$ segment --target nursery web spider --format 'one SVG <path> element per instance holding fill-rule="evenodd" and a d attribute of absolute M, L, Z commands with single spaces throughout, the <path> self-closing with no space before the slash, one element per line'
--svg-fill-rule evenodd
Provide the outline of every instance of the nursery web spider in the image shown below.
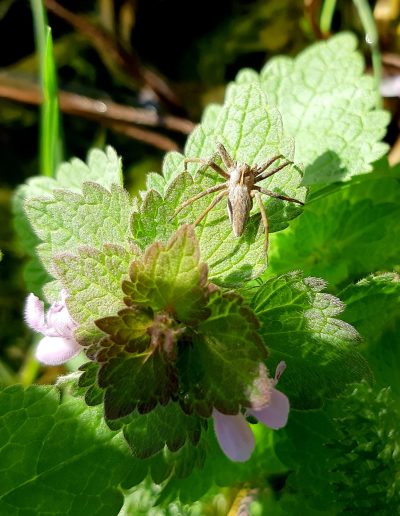
<path fill-rule="evenodd" d="M 251 166 L 247 164 L 234 161 L 224 146 L 218 142 L 217 152 L 226 167 L 226 171 L 211 159 L 207 160 L 199 158 L 185 158 L 185 171 L 189 162 L 200 163 L 212 169 L 225 179 L 224 183 L 218 184 L 203 191 L 184 202 L 175 210 L 175 217 L 182 209 L 206 195 L 220 191 L 205 210 L 195 221 L 193 225 L 198 225 L 203 219 L 224 197 L 228 196 L 227 205 L 229 217 L 234 234 L 238 237 L 242 235 L 253 204 L 253 198 L 255 198 L 261 213 L 261 217 L 265 232 L 265 253 L 268 248 L 268 220 L 265 208 L 261 198 L 261 194 L 303 205 L 302 201 L 268 190 L 257 185 L 257 183 L 273 175 L 293 162 L 287 159 L 277 167 L 268 170 L 271 165 L 284 156 L 277 155 L 260 165 Z"/>

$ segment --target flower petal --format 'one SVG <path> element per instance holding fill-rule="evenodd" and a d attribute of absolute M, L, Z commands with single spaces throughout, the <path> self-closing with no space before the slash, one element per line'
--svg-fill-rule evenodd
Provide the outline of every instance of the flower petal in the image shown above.
<path fill-rule="evenodd" d="M 24 311 L 24 318 L 28 326 L 32 329 L 36 331 L 41 333 L 45 330 L 44 311 L 44 304 L 38 297 L 31 293 L 27 298 L 25 302 Z"/>
<path fill-rule="evenodd" d="M 65 303 L 65 298 L 61 297 L 61 301 L 56 302 L 52 304 L 47 313 L 46 317 L 48 329 L 45 334 L 49 336 L 61 336 L 67 338 L 73 338 L 73 333 L 77 325 L 76 324 L 71 317 L 68 311 L 67 307 Z"/>
<path fill-rule="evenodd" d="M 245 418 L 242 414 L 233 415 L 225 415 L 214 409 L 212 414 L 214 421 L 214 427 L 219 444 L 225 455 L 233 461 L 244 462 L 249 459 L 253 451 L 255 444 L 254 436 Z"/>
<path fill-rule="evenodd" d="M 40 341 L 36 350 L 36 356 L 37 360 L 47 365 L 58 365 L 64 363 L 77 354 L 78 354 L 82 347 L 74 340 L 60 337 L 52 337 L 46 336 Z"/>
<path fill-rule="evenodd" d="M 286 395 L 274 388 L 271 391 L 271 397 L 269 405 L 259 410 L 249 409 L 247 412 L 253 416 L 259 421 L 268 427 L 274 429 L 278 429 L 284 427 L 287 423 L 290 406 L 289 405 L 289 401 Z"/>

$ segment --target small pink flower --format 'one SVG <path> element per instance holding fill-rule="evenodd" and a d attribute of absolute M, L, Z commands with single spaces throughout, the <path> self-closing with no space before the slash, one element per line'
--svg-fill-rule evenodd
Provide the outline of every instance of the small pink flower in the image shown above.
<path fill-rule="evenodd" d="M 25 320 L 28 326 L 35 331 L 44 335 L 44 337 L 39 343 L 36 352 L 36 358 L 41 362 L 48 365 L 58 365 L 65 362 L 80 352 L 81 347 L 76 341 L 73 334 L 77 325 L 70 316 L 65 302 L 67 295 L 63 289 L 60 296 L 60 300 L 52 304 L 45 317 L 43 302 L 38 297 L 31 293 L 26 300 L 24 312 Z"/>
<path fill-rule="evenodd" d="M 244 416 L 240 413 L 236 415 L 226 415 L 221 413 L 217 410 L 213 409 L 213 417 L 216 436 L 222 450 L 232 461 L 243 462 L 247 461 L 250 457 L 254 449 L 255 443 L 253 434 Z M 247 409 L 246 414 L 254 417 L 260 422 L 266 426 L 273 429 L 278 429 L 284 427 L 287 422 L 289 411 L 289 401 L 287 397 L 275 388 L 275 386 L 286 367 L 285 362 L 280 362 L 277 366 L 268 404 L 258 409 Z"/>

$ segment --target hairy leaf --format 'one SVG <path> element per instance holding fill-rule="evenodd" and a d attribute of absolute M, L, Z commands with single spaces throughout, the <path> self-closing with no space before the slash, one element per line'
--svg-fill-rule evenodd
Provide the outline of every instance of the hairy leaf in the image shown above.
<path fill-rule="evenodd" d="M 284 360 L 288 367 L 280 382 L 281 388 L 289 398 L 293 408 L 302 409 L 319 408 L 327 398 L 334 398 L 344 391 L 348 384 L 360 382 L 363 378 L 371 379 L 371 373 L 363 357 L 353 348 L 358 338 L 357 331 L 350 325 L 335 317 L 343 311 L 343 304 L 334 296 L 321 292 L 325 286 L 324 282 L 316 278 L 304 278 L 301 273 L 292 273 L 273 278 L 261 285 L 254 296 L 251 305 L 260 321 L 261 325 L 260 332 L 271 353 L 271 362 L 276 365 L 279 361 Z"/>
<path fill-rule="evenodd" d="M 195 322 L 206 315 L 205 307 L 207 302 L 208 292 L 206 288 L 207 276 L 207 266 L 200 262 L 199 246 L 192 226 L 184 225 L 171 238 L 166 246 L 157 241 L 147 249 L 141 261 L 134 261 L 130 267 L 130 281 L 124 281 L 123 290 L 126 295 L 125 302 L 129 305 L 134 303 L 152 308 L 155 312 L 163 310 L 173 314 L 179 322 Z"/>
<path fill-rule="evenodd" d="M 210 417 L 213 407 L 226 414 L 237 414 L 241 405 L 257 407 L 260 398 L 264 404 L 269 387 L 266 369 L 262 363 L 266 356 L 266 349 L 257 332 L 258 322 L 251 311 L 243 305 L 241 298 L 235 294 L 223 295 L 218 291 L 211 295 L 208 307 L 212 314 L 205 320 L 200 322 L 192 343 L 181 347 L 177 365 L 179 370 L 181 382 L 181 390 L 184 394 L 182 402 L 187 410 L 193 410 L 203 417 Z"/>
<path fill-rule="evenodd" d="M 261 164 L 272 157 L 281 154 L 291 160 L 294 152 L 294 142 L 284 134 L 279 111 L 267 104 L 265 96 L 257 85 L 244 85 L 231 88 L 222 110 L 207 111 L 202 123 L 189 137 L 185 150 L 186 157 L 208 159 L 214 156 L 217 142 L 223 143 L 234 159 L 252 165 Z M 174 211 L 185 201 L 208 188 L 224 181 L 216 172 L 198 164 L 188 164 L 189 173 L 184 173 L 183 156 L 174 153 L 167 156 L 164 163 L 165 195 L 161 196 L 159 182 L 156 188 L 147 192 L 140 207 L 140 212 L 134 215 L 132 221 L 132 231 L 140 246 L 144 247 L 158 239 L 164 240 L 177 228 L 184 223 L 193 223 L 204 211 L 216 194 L 210 194 L 196 201 L 174 216 Z M 264 237 L 258 208 L 254 207 L 244 233 L 240 238 L 234 237 L 226 209 L 226 199 L 210 211 L 196 229 L 196 234 L 200 244 L 201 259 L 208 264 L 211 278 L 216 282 L 229 285 L 242 283 L 247 279 L 258 276 L 266 266 L 266 258 L 263 252 Z M 290 165 L 259 184 L 264 187 L 304 201 L 306 190 L 300 184 L 302 173 L 298 166 Z M 292 203 L 266 197 L 265 201 L 271 232 L 283 229 L 288 226 L 288 221 L 301 213 L 300 207 Z M 221 159 L 215 155 L 215 159 L 219 164 Z"/>
<path fill-rule="evenodd" d="M 346 308 L 343 314 L 344 319 L 357 327 L 364 338 L 360 350 L 367 358 L 375 375 L 378 385 L 382 387 L 391 386 L 394 395 L 400 399 L 400 380 L 398 372 L 400 367 L 400 280 L 398 273 L 386 273 L 378 275 L 372 275 L 343 290 L 341 296 L 346 304 Z"/>
<path fill-rule="evenodd" d="M 66 253 L 59 253 L 54 260 L 56 273 L 61 282 L 68 292 L 70 296 L 67 301 L 69 311 L 74 320 L 80 325 L 75 335 L 83 345 L 87 345 L 104 335 L 93 322 L 97 319 L 113 315 L 125 306 L 123 302 L 122 281 L 128 278 L 129 265 L 132 259 L 138 256 L 138 250 L 133 247 L 129 250 L 117 245 L 104 244 L 101 250 L 86 246 L 78 247 L 76 254 Z"/>
<path fill-rule="evenodd" d="M 39 237 L 43 242 L 38 248 L 39 255 L 49 272 L 53 273 L 51 260 L 55 253 L 66 251 L 73 252 L 80 246 L 85 245 L 100 248 L 105 243 L 110 244 L 125 245 L 129 244 L 129 221 L 132 210 L 131 203 L 128 193 L 117 185 L 112 185 L 110 192 L 96 183 L 84 183 L 82 187 L 83 194 L 81 195 L 68 190 L 53 190 L 52 196 L 34 198 L 27 200 L 25 208 L 32 226 Z"/>
<path fill-rule="evenodd" d="M 60 403 L 59 394 L 56 388 L 34 386 L 24 389 L 20 386 L 13 386 L 0 391 L 0 467 L 2 480 L 0 484 L 0 513 L 10 515 L 35 514 L 80 515 L 94 514 L 107 516 L 117 515 L 124 502 L 120 487 L 135 468 L 143 468 L 142 478 L 147 471 L 138 461 L 134 462 L 121 436 L 109 430 L 103 421 L 101 411 L 97 408 L 88 408 L 82 400 L 76 399 Z"/>
<path fill-rule="evenodd" d="M 383 156 L 389 147 L 380 140 L 384 137 L 390 114 L 377 108 L 378 95 L 373 77 L 364 74 L 364 63 L 361 55 L 356 51 L 357 41 L 353 34 L 343 33 L 335 36 L 326 41 L 316 43 L 305 50 L 294 59 L 286 57 L 278 57 L 271 59 L 261 71 L 259 82 L 270 103 L 278 108 L 281 113 L 285 129 L 296 141 L 296 161 L 305 164 L 304 184 L 328 183 L 347 180 L 353 176 L 372 171 L 371 163 Z M 253 73 L 240 72 L 236 82 L 241 84 L 257 80 Z"/>

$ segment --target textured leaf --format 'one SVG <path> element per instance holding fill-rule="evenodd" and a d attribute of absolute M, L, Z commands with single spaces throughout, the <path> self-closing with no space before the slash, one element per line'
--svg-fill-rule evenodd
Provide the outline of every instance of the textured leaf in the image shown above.
<path fill-rule="evenodd" d="M 343 304 L 335 297 L 321 292 L 325 286 L 324 281 L 314 278 L 304 278 L 301 273 L 291 273 L 283 276 L 273 278 L 260 286 L 252 301 L 251 305 L 261 323 L 261 334 L 271 352 L 271 363 L 276 364 L 283 359 L 287 365 L 287 370 L 280 380 L 280 386 L 290 400 L 292 407 L 298 409 L 319 408 L 326 398 L 334 398 L 344 391 L 348 384 L 360 382 L 363 378 L 372 379 L 369 367 L 361 356 L 354 348 L 358 335 L 352 326 L 336 318 L 343 310 Z"/>
<path fill-rule="evenodd" d="M 259 81 L 271 104 L 277 106 L 281 113 L 285 129 L 296 141 L 296 161 L 305 164 L 304 184 L 329 183 L 340 180 L 347 180 L 355 175 L 372 171 L 371 163 L 383 156 L 388 151 L 388 145 L 379 141 L 384 137 L 389 118 L 389 113 L 376 108 L 378 96 L 373 77 L 364 75 L 364 65 L 362 57 L 356 50 L 357 40 L 352 34 L 343 33 L 333 37 L 326 41 L 317 43 L 304 50 L 297 58 L 277 57 L 270 60 L 261 72 Z M 241 73 L 237 79 L 237 83 L 254 82 L 255 76 Z"/>
<path fill-rule="evenodd" d="M 282 514 L 297 514 L 304 511 L 308 514 L 315 514 L 307 508 L 314 510 L 329 511 L 334 515 L 347 514 L 395 514 L 399 505 L 399 494 L 400 470 L 398 458 L 399 448 L 399 431 L 400 413 L 389 389 L 370 388 L 365 384 L 360 384 L 347 397 L 328 403 L 324 411 L 292 413 L 287 427 L 277 435 L 275 449 L 279 458 L 293 470 L 283 490 L 279 505 L 287 511 Z M 286 494 L 295 494 L 296 499 L 304 502 L 301 508 L 293 501 L 293 506 L 286 505 Z"/>
<path fill-rule="evenodd" d="M 56 274 L 70 295 L 67 301 L 69 311 L 74 320 L 80 325 L 75 335 L 83 345 L 87 345 L 104 335 L 95 325 L 94 320 L 113 315 L 125 306 L 123 302 L 122 281 L 128 278 L 129 263 L 138 255 L 138 250 L 134 248 L 127 250 L 120 246 L 105 244 L 102 251 L 88 247 L 79 247 L 76 254 L 64 253 L 58 254 L 54 259 Z"/>
<path fill-rule="evenodd" d="M 382 168 L 373 173 L 363 176 L 358 183 L 350 183 L 349 187 L 312 203 L 306 206 L 302 217 L 295 221 L 288 230 L 281 234 L 271 235 L 269 272 L 280 274 L 293 269 L 294 264 L 307 275 L 319 276 L 338 286 L 346 280 L 359 279 L 372 271 L 381 270 L 391 270 L 399 263 L 400 245 L 400 206 L 398 201 L 400 194 L 399 168 L 389 169 L 385 163 Z"/>
<path fill-rule="evenodd" d="M 99 386 L 105 390 L 104 402 L 105 416 L 109 419 L 115 419 L 128 415 L 137 407 L 140 413 L 146 413 L 152 410 L 158 403 L 165 405 L 173 396 L 177 396 L 178 390 L 178 381 L 174 365 L 165 359 L 159 349 L 150 354 L 142 355 L 138 354 L 132 355 L 117 353 L 115 346 L 110 350 L 115 356 L 106 362 L 99 372 Z"/>
<path fill-rule="evenodd" d="M 117 419 L 107 419 L 107 425 L 114 430 L 123 430 L 123 435 L 135 457 L 138 457 L 143 464 L 146 472 L 148 467 L 154 481 L 160 483 L 172 474 L 178 478 L 183 478 L 189 475 L 194 468 L 202 468 L 207 452 L 204 434 L 207 427 L 207 421 L 194 415 L 188 415 L 183 412 L 178 403 L 170 401 L 166 406 L 159 405 L 147 414 L 140 414 L 136 411 L 125 417 Z M 80 395 L 85 394 L 85 400 L 90 406 L 101 403 L 104 395 L 97 385 L 98 363 L 90 362 L 80 367 L 82 374 L 79 379 L 79 385 L 76 390 L 76 394 Z M 143 477 L 141 476 L 134 481 L 139 482 Z M 144 469 L 139 468 L 138 474 Z"/>
<path fill-rule="evenodd" d="M 378 385 L 382 387 L 391 386 L 394 395 L 400 399 L 400 378 L 398 373 L 400 365 L 400 279 L 398 274 L 386 273 L 380 275 L 370 276 L 353 285 L 349 286 L 340 294 L 346 304 L 346 308 L 343 314 L 344 319 L 357 327 L 364 338 L 360 350 L 369 361 Z"/>
<path fill-rule="evenodd" d="M 261 164 L 275 155 L 282 154 L 289 159 L 293 158 L 294 142 L 284 134 L 279 112 L 267 104 L 265 96 L 257 85 L 232 86 L 222 109 L 208 110 L 202 122 L 189 138 L 184 152 L 188 158 L 210 158 L 215 154 L 217 142 L 223 143 L 234 159 L 252 165 Z M 163 199 L 158 182 L 155 190 L 147 191 L 139 212 L 132 217 L 132 229 L 134 237 L 142 248 L 159 239 L 164 240 L 183 223 L 193 223 L 210 203 L 216 194 L 210 194 L 193 203 L 174 217 L 174 211 L 186 200 L 224 180 L 218 174 L 197 164 L 189 164 L 190 174 L 183 173 L 183 157 L 175 153 L 166 156 L 163 169 L 167 187 Z M 258 208 L 254 207 L 244 233 L 240 238 L 234 237 L 226 210 L 226 201 L 221 201 L 206 217 L 195 230 L 200 244 L 201 259 L 209 264 L 210 276 L 216 282 L 226 284 L 237 284 L 260 274 L 266 268 L 266 260 L 263 251 L 264 237 Z M 306 189 L 299 186 L 302 176 L 301 170 L 297 166 L 291 165 L 259 184 L 264 187 L 304 201 Z M 295 204 L 268 197 L 265 201 L 271 232 L 283 229 L 288 226 L 288 221 L 301 213 L 301 209 Z"/>
<path fill-rule="evenodd" d="M 241 298 L 234 294 L 222 296 L 218 291 L 210 296 L 209 308 L 212 313 L 207 319 L 199 323 L 197 333 L 193 338 L 192 344 L 181 348 L 177 366 L 180 370 L 181 390 L 184 394 L 182 402 L 189 411 L 194 410 L 203 417 L 210 417 L 213 407 L 226 414 L 237 414 L 241 405 L 246 406 L 257 406 L 260 396 L 265 405 L 265 392 L 269 387 L 266 370 L 262 363 L 266 356 L 266 349 L 257 332 L 258 322 L 251 311 L 243 305 Z"/>
<path fill-rule="evenodd" d="M 76 250 L 78 246 L 86 245 L 99 248 L 105 243 L 111 244 L 126 245 L 129 241 L 129 222 L 132 210 L 129 194 L 119 186 L 113 185 L 110 192 L 96 183 L 85 183 L 82 188 L 83 195 L 77 194 L 67 190 L 54 190 L 51 196 L 28 199 L 26 203 L 26 211 L 32 226 L 43 243 L 38 248 L 39 255 L 47 269 L 52 273 L 51 260 L 55 253 L 66 251 L 72 252 Z"/>
<path fill-rule="evenodd" d="M 217 494 L 221 492 L 221 487 L 228 487 L 236 489 L 240 486 L 250 486 L 254 489 L 265 489 L 269 477 L 285 475 L 289 469 L 276 457 L 273 444 L 273 432 L 261 424 L 251 425 L 257 444 L 250 460 L 243 463 L 233 462 L 223 454 L 216 439 L 213 428 L 209 428 L 207 434 L 207 443 L 208 453 L 202 470 L 194 470 L 190 476 L 184 479 L 173 477 L 164 485 L 157 503 L 163 506 L 170 502 L 180 501 L 186 504 L 200 500 L 204 497 L 205 507 L 209 506 L 210 494 Z"/>
<path fill-rule="evenodd" d="M 140 467 L 140 462 L 134 462 L 121 436 L 109 430 L 102 421 L 101 410 L 94 408 L 88 408 L 83 401 L 76 399 L 60 403 L 58 391 L 53 387 L 32 386 L 25 390 L 20 386 L 13 386 L 0 391 L 0 467 L 2 480 L 0 484 L 0 513 L 9 516 L 25 514 L 83 515 L 92 514 L 108 516 L 117 515 L 123 503 L 123 498 L 120 487 L 133 469 Z M 145 467 L 142 477 L 147 472 Z"/>
<path fill-rule="evenodd" d="M 172 452 L 180 450 L 187 441 L 189 449 L 198 445 L 203 431 L 207 428 L 207 421 L 197 416 L 189 415 L 184 413 L 178 403 L 174 402 L 170 402 L 165 406 L 159 406 L 154 410 L 147 414 L 142 414 L 134 413 L 122 423 L 123 433 L 126 440 L 130 446 L 134 455 L 142 459 L 153 455 L 166 447 Z M 116 425 L 120 426 L 119 421 Z"/>
<path fill-rule="evenodd" d="M 174 315 L 178 321 L 187 322 L 194 321 L 206 315 L 205 306 L 207 302 L 208 292 L 206 288 L 207 276 L 207 265 L 199 263 L 200 257 L 198 243 L 192 226 L 186 225 L 180 228 L 171 238 L 166 246 L 156 242 L 146 250 L 142 260 L 133 262 L 130 268 L 130 281 L 124 281 L 123 289 L 127 297 L 125 301 L 128 305 L 134 303 L 149 307 L 155 311 L 166 310 Z"/>
<path fill-rule="evenodd" d="M 98 149 L 92 149 L 88 155 L 87 164 L 76 158 L 68 162 L 61 164 L 57 171 L 56 178 L 40 176 L 30 178 L 26 183 L 18 188 L 14 194 L 13 201 L 14 226 L 23 249 L 31 257 L 24 272 L 24 277 L 28 291 L 31 291 L 40 296 L 42 287 L 50 278 L 43 268 L 42 264 L 33 252 L 39 242 L 32 227 L 25 214 L 24 205 L 27 200 L 33 197 L 39 197 L 52 194 L 55 189 L 66 188 L 77 193 L 81 193 L 83 182 L 94 181 L 106 188 L 110 188 L 112 184 L 122 185 L 122 178 L 121 161 L 112 147 L 107 147 L 105 152 Z"/>

